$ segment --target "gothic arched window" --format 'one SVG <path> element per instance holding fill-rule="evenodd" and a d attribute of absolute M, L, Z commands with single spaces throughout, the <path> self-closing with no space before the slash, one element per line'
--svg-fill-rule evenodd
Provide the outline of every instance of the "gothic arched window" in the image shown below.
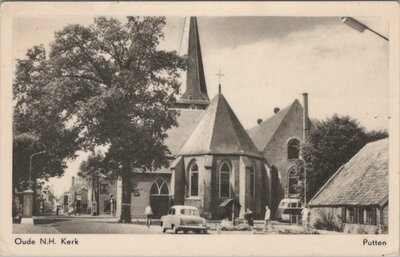
<path fill-rule="evenodd" d="M 190 167 L 190 195 L 193 196 L 198 196 L 199 194 L 199 171 L 198 166 L 196 162 L 193 162 L 191 166 Z"/>
<path fill-rule="evenodd" d="M 225 160 L 221 165 L 220 167 L 219 178 L 219 187 L 220 197 L 230 197 L 230 181 L 231 169 L 229 165 Z"/>
<path fill-rule="evenodd" d="M 249 176 L 250 184 L 250 195 L 253 197 L 255 197 L 255 169 L 253 164 L 251 164 L 249 175 L 251 176 Z"/>
<path fill-rule="evenodd" d="M 299 158 L 300 146 L 300 141 L 296 139 L 291 139 L 288 143 L 288 147 L 287 145 L 288 151 L 288 159 L 297 159 Z"/>
<path fill-rule="evenodd" d="M 150 195 L 169 195 L 169 191 L 168 186 L 166 182 L 163 178 L 159 177 L 154 181 L 154 182 L 150 190 Z"/>
<path fill-rule="evenodd" d="M 297 193 L 296 186 L 298 185 L 299 181 L 299 177 L 296 171 L 296 167 L 294 166 L 290 168 L 288 172 L 288 191 L 289 195 L 295 194 Z"/>

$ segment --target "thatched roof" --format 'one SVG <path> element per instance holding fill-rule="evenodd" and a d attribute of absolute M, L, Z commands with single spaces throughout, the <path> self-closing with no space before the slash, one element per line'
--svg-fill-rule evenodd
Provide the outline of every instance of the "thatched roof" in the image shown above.
<path fill-rule="evenodd" d="M 180 150 L 178 155 L 191 155 L 228 154 L 254 156 L 256 157 L 263 158 L 261 154 L 256 147 L 245 130 L 229 105 L 223 95 L 219 92 L 214 98 L 201 117 L 196 126 Z"/>
<path fill-rule="evenodd" d="M 388 198 L 388 139 L 382 139 L 368 144 L 361 149 L 353 158 L 339 169 L 318 192 L 309 203 L 310 207 L 327 206 L 354 206 L 381 205 L 385 203 L 384 199 Z"/>

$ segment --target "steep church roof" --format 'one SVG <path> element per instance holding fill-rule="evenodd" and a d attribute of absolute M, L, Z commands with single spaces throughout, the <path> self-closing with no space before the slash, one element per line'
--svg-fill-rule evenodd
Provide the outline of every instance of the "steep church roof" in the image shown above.
<path fill-rule="evenodd" d="M 168 147 L 170 151 L 173 156 L 177 154 L 179 150 L 190 135 L 190 134 L 203 113 L 204 113 L 204 110 L 184 109 L 178 109 L 180 115 L 177 118 L 178 126 L 174 127 L 167 131 L 168 136 L 165 140 L 165 143 Z"/>
<path fill-rule="evenodd" d="M 389 174 L 388 151 L 388 138 L 369 143 L 365 146 L 348 162 L 341 167 L 327 182 L 317 193 L 310 202 L 310 206 L 335 206 L 358 205 L 383 205 L 387 201 L 388 195 L 388 178 Z"/>
<path fill-rule="evenodd" d="M 220 92 L 213 99 L 196 125 L 193 131 L 180 150 L 178 155 L 190 155 L 213 154 L 227 154 L 244 155 L 262 157 L 261 153 L 257 149 L 224 97 Z"/>
<path fill-rule="evenodd" d="M 257 146 L 258 150 L 263 151 L 263 150 L 267 143 L 273 135 L 288 113 L 292 106 L 296 104 L 300 104 L 297 99 L 292 103 L 292 104 L 283 109 L 279 111 L 274 115 L 267 119 L 257 126 L 252 128 L 248 130 L 248 133 L 250 137 L 253 141 L 256 146 Z"/>
<path fill-rule="evenodd" d="M 197 21 L 196 17 L 191 17 L 190 19 L 188 52 L 187 67 L 186 92 L 182 96 L 177 102 L 177 106 L 181 107 L 185 106 L 189 106 L 193 105 L 203 107 L 203 110 L 208 105 L 210 101 L 208 96 L 204 72 L 201 50 L 198 28 Z"/>

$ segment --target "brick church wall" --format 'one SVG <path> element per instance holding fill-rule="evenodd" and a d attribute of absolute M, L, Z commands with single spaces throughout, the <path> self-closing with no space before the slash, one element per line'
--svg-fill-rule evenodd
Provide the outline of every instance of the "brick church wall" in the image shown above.
<path fill-rule="evenodd" d="M 170 182 L 171 178 L 171 174 L 162 174 L 147 172 L 142 174 L 136 173 L 132 176 L 131 181 L 133 184 L 133 192 L 131 196 L 131 214 L 133 218 L 145 218 L 144 211 L 146 207 L 150 204 L 150 190 L 156 178 L 160 177 L 164 179 L 168 185 L 170 191 L 171 193 Z"/>
<path fill-rule="evenodd" d="M 299 102 L 297 100 L 296 102 L 280 125 L 279 129 L 277 129 L 276 133 L 272 138 L 263 152 L 263 154 L 266 158 L 270 164 L 276 166 L 279 172 L 281 184 L 284 189 L 287 186 L 288 176 L 287 176 L 289 168 L 295 164 L 296 160 L 288 160 L 287 145 L 290 139 L 295 138 L 302 142 L 303 122 L 302 116 L 303 114 L 303 110 Z"/>

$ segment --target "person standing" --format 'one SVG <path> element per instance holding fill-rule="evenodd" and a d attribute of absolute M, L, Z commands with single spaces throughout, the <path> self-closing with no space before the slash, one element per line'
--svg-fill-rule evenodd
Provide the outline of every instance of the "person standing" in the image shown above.
<path fill-rule="evenodd" d="M 271 212 L 268 206 L 266 206 L 265 216 L 264 221 L 265 219 L 265 229 L 268 230 L 268 228 L 270 225 L 272 229 L 271 218 Z"/>
<path fill-rule="evenodd" d="M 253 227 L 254 224 L 253 219 L 253 212 L 249 209 L 251 208 L 247 208 L 245 215 L 247 222 L 250 227 Z"/>
<path fill-rule="evenodd" d="M 310 220 L 310 208 L 309 210 L 308 205 L 306 205 L 302 210 L 301 215 L 302 213 L 302 223 L 305 231 L 306 230 L 307 230 L 309 226 Z"/>
<path fill-rule="evenodd" d="M 75 215 L 79 215 L 80 217 L 81 213 L 81 200 L 77 200 L 76 203 L 76 211 Z"/>
<path fill-rule="evenodd" d="M 145 209 L 146 223 L 146 224 L 149 229 L 152 221 L 153 212 L 151 206 L 147 206 Z"/>

